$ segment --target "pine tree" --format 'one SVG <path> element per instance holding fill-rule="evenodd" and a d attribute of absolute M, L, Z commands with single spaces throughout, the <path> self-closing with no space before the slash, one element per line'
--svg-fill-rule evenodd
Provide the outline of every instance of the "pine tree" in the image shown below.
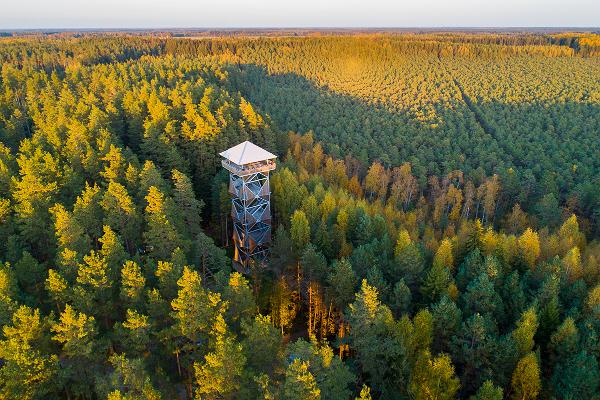
<path fill-rule="evenodd" d="M 319 252 L 324 255 L 327 259 L 331 259 L 335 257 L 334 248 L 334 244 L 332 238 L 332 234 L 326 222 L 322 221 L 321 220 L 315 233 L 314 243 Z"/>
<path fill-rule="evenodd" d="M 196 239 L 193 244 L 194 263 L 200 267 L 200 272 L 202 273 L 203 279 L 207 279 L 211 275 L 217 274 L 220 272 L 227 275 L 231 270 L 231 259 L 226 254 L 225 250 L 215 245 L 215 244 L 211 237 L 200 231 L 196 237 Z"/>
<path fill-rule="evenodd" d="M 121 271 L 121 299 L 128 305 L 132 306 L 139 305 L 143 302 L 143 298 L 146 280 L 142 273 L 141 269 L 136 262 L 129 260 L 123 264 Z"/>
<path fill-rule="evenodd" d="M 96 367 L 95 363 L 98 361 L 98 349 L 96 341 L 97 332 L 94 318 L 83 313 L 77 313 L 68 303 L 60 316 L 60 320 L 51 327 L 53 334 L 52 339 L 62 344 L 60 377 L 65 391 L 68 395 L 80 396 L 90 391 L 94 383 L 93 372 Z"/>
<path fill-rule="evenodd" d="M 350 344 L 356 353 L 356 359 L 365 375 L 370 378 L 370 383 L 375 390 L 382 392 L 398 390 L 398 385 L 402 381 L 387 378 L 392 372 L 391 365 L 398 360 L 394 359 L 401 350 L 395 338 L 396 326 L 389 308 L 381 303 L 376 289 L 363 280 L 360 291 L 355 295 L 355 300 L 349 307 L 349 315 L 348 320 L 351 326 L 350 337 Z"/>
<path fill-rule="evenodd" d="M 310 228 L 308 220 L 304 212 L 300 210 L 296 210 L 292 216 L 290 222 L 291 223 L 290 230 L 290 235 L 296 254 L 301 255 L 304 250 L 310 241 Z"/>
<path fill-rule="evenodd" d="M 86 254 L 90 249 L 90 238 L 77 220 L 73 217 L 72 213 L 68 212 L 63 205 L 56 203 L 50 210 L 54 219 L 55 232 L 58 244 L 60 248 L 67 248 L 82 254 Z"/>
<path fill-rule="evenodd" d="M 143 359 L 127 359 L 124 354 L 114 354 L 108 359 L 114 370 L 105 379 L 99 379 L 98 385 L 98 391 L 109 400 L 161 400 L 161 393 L 153 387 L 151 380 L 144 367 Z"/>
<path fill-rule="evenodd" d="M 248 281 L 243 275 L 237 272 L 233 272 L 229 278 L 228 285 L 223 288 L 222 295 L 223 300 L 229 304 L 225 316 L 229 326 L 236 328 L 239 328 L 242 321 L 252 318 L 256 312 L 257 309 L 253 293 Z"/>
<path fill-rule="evenodd" d="M 74 293 L 73 300 L 77 308 L 89 314 L 98 313 L 95 315 L 107 316 L 112 312 L 112 302 L 110 299 L 112 287 L 112 283 L 110 277 L 110 271 L 105 259 L 99 254 L 92 250 L 89 255 L 84 256 L 83 263 L 78 265 L 77 276 L 76 280 L 77 284 L 74 288 Z"/>
<path fill-rule="evenodd" d="M 365 277 L 370 284 L 376 288 L 381 298 L 387 301 L 389 294 L 390 288 L 379 267 L 373 266 L 368 269 Z"/>
<path fill-rule="evenodd" d="M 355 273 L 352 268 L 352 266 L 348 260 L 343 258 L 333 264 L 332 271 L 329 276 L 328 281 L 329 285 L 332 287 L 334 294 L 334 300 L 339 310 L 344 310 L 354 297 L 356 287 L 358 280 Z"/>
<path fill-rule="evenodd" d="M 503 317 L 504 313 L 502 300 L 495 290 L 494 286 L 486 273 L 482 273 L 474 280 L 469 284 L 463 298 L 464 302 L 463 312 L 464 311 L 466 315 L 472 315 L 477 313 L 482 314 L 487 314 L 492 316 L 499 320 Z"/>
<path fill-rule="evenodd" d="M 371 397 L 370 389 L 367 385 L 363 384 L 363 385 L 360 392 L 359 397 L 355 398 L 355 400 L 372 400 L 372 395 Z"/>
<path fill-rule="evenodd" d="M 191 181 L 186 175 L 176 170 L 172 170 L 172 177 L 174 188 L 173 198 L 176 206 L 181 214 L 189 237 L 194 239 L 201 230 L 200 225 L 202 220 L 201 216 L 204 205 L 203 201 L 196 199 Z"/>
<path fill-rule="evenodd" d="M 193 342 L 197 342 L 201 335 L 206 335 L 210 332 L 217 317 L 225 311 L 225 305 L 221 299 L 220 294 L 207 291 L 202 287 L 200 276 L 197 272 L 185 267 L 182 276 L 177 282 L 179 289 L 177 296 L 171 303 L 173 311 L 172 316 L 176 322 L 174 327 L 178 333 Z"/>
<path fill-rule="evenodd" d="M 492 381 L 489 380 L 484 382 L 475 395 L 470 397 L 470 400 L 503 400 L 503 388 L 494 386 Z"/>
<path fill-rule="evenodd" d="M 139 222 L 135 205 L 133 200 L 130 196 L 125 187 L 115 181 L 111 181 L 100 203 L 105 215 L 104 223 L 114 229 L 125 239 L 127 248 L 131 253 L 133 249 L 133 244 L 139 236 L 137 233 L 139 229 Z"/>
<path fill-rule="evenodd" d="M 248 127 L 252 130 L 256 130 L 263 124 L 263 120 L 260 114 L 256 113 L 253 108 L 251 103 L 247 101 L 241 96 L 239 108 L 244 119 L 248 123 Z"/>
<path fill-rule="evenodd" d="M 537 399 L 541 388 L 540 371 L 536 355 L 532 352 L 520 359 L 512 375 L 512 398 L 516 400 L 532 400 Z"/>
<path fill-rule="evenodd" d="M 43 296 L 40 292 L 40 283 L 44 281 L 45 270 L 44 265 L 40 264 L 29 252 L 24 251 L 21 257 L 14 265 L 14 274 L 23 292 L 24 292 L 37 298 L 41 298 Z"/>
<path fill-rule="evenodd" d="M 547 343 L 549 340 L 551 335 L 554 331 L 560 324 L 560 310 L 558 296 L 554 296 L 542 309 L 540 313 L 539 324 L 539 328 L 537 332 L 538 340 L 539 343 Z"/>
<path fill-rule="evenodd" d="M 327 275 L 327 262 L 323 254 L 316 250 L 315 245 L 309 244 L 304 251 L 300 260 L 306 280 L 312 281 L 323 282 Z"/>
<path fill-rule="evenodd" d="M 534 269 L 536 262 L 540 255 L 540 247 L 539 238 L 537 233 L 528 228 L 518 239 L 518 246 L 520 251 L 520 255 L 525 263 L 530 269 Z"/>
<path fill-rule="evenodd" d="M 69 284 L 61 274 L 53 269 L 48 269 L 48 277 L 45 282 L 45 287 L 49 294 L 49 295 L 56 304 L 56 305 L 59 310 L 70 300 L 71 296 L 71 292 Z"/>
<path fill-rule="evenodd" d="M 86 182 L 84 190 L 81 193 L 77 198 L 73 210 L 73 216 L 76 222 L 80 225 L 86 235 L 87 234 L 92 239 L 97 239 L 101 236 L 103 224 L 102 223 L 104 218 L 103 213 L 103 209 L 101 205 L 102 197 L 101 189 L 95 184 L 91 186 Z"/>
<path fill-rule="evenodd" d="M 346 399 L 350 397 L 351 393 L 349 388 L 356 378 L 351 372 L 347 365 L 342 362 L 339 357 L 335 356 L 333 350 L 326 342 L 319 344 L 313 336 L 310 343 L 302 339 L 290 344 L 287 350 L 290 359 L 305 361 L 308 363 L 308 370 L 313 376 L 323 399 Z"/>
<path fill-rule="evenodd" d="M 563 223 L 558 232 L 561 244 L 562 251 L 572 248 L 576 246 L 580 247 L 585 241 L 585 237 L 580 231 L 579 225 L 576 214 L 573 214 Z"/>
<path fill-rule="evenodd" d="M 524 312 L 517 323 L 516 329 L 512 331 L 512 336 L 517 346 L 520 357 L 524 356 L 533 350 L 535 344 L 534 339 L 538 326 L 536 311 L 532 308 L 530 308 Z"/>
<path fill-rule="evenodd" d="M 462 262 L 458 268 L 458 272 L 456 276 L 456 280 L 458 287 L 463 291 L 469 283 L 482 273 L 486 272 L 484 266 L 483 259 L 480 251 L 477 247 L 476 249 L 469 253 L 464 257 Z"/>
<path fill-rule="evenodd" d="M 551 336 L 548 348 L 550 355 L 549 363 L 552 365 L 556 365 L 558 363 L 567 359 L 577 352 L 580 346 L 580 334 L 573 318 L 567 317 Z"/>
<path fill-rule="evenodd" d="M 17 309 L 12 317 L 12 325 L 3 325 L 3 333 L 4 339 L 0 341 L 0 357 L 3 361 L 0 371 L 0 397 L 7 399 L 15 399 L 32 400 L 38 398 L 42 398 L 46 395 L 52 393 L 54 388 L 54 380 L 58 371 L 58 358 L 54 355 L 50 355 L 42 344 L 47 341 L 48 329 L 48 323 L 40 317 L 39 310 L 33 310 L 26 306 L 22 306 Z"/>
<path fill-rule="evenodd" d="M 156 323 L 157 327 L 162 327 L 166 326 L 171 323 L 170 312 L 171 311 L 170 302 L 163 298 L 157 288 L 147 289 L 145 294 L 147 299 L 145 308 L 147 311 L 150 318 Z"/>
<path fill-rule="evenodd" d="M 467 319 L 463 323 L 459 332 L 452 340 L 452 354 L 454 359 L 462 372 L 461 377 L 461 381 L 464 386 L 464 390 L 473 392 L 486 380 L 492 378 L 498 349 L 496 340 L 493 334 L 494 327 L 490 321 L 479 314 L 475 314 Z"/>
<path fill-rule="evenodd" d="M 258 398 L 265 400 L 274 400 L 277 398 L 275 394 L 275 390 L 271 384 L 269 376 L 265 374 L 261 374 L 252 378 L 258 387 Z"/>
<path fill-rule="evenodd" d="M 586 301 L 586 306 L 589 311 L 593 315 L 600 318 L 600 283 L 598 285 L 591 289 L 588 294 Z"/>
<path fill-rule="evenodd" d="M 510 214 L 506 217 L 505 226 L 508 233 L 513 234 L 520 234 L 530 225 L 527 214 L 523 211 L 519 203 L 515 203 Z"/>
<path fill-rule="evenodd" d="M 178 287 L 178 281 L 181 277 L 183 272 L 183 266 L 177 265 L 174 263 L 166 261 L 158 261 L 155 273 L 156 278 L 158 278 L 158 287 L 163 298 L 170 300 L 174 299 L 177 295 Z"/>
<path fill-rule="evenodd" d="M 513 321 L 520 317 L 526 306 L 526 299 L 519 273 L 518 271 L 514 271 L 504 279 L 504 284 L 500 291 L 506 311 L 507 319 Z M 542 310 L 540 317 L 540 329 L 542 329 L 543 323 L 543 315 L 544 311 Z"/>
<path fill-rule="evenodd" d="M 186 377 L 186 388 L 188 395 L 192 395 L 193 366 L 200 354 L 206 354 L 207 348 L 207 343 L 216 320 L 225 312 L 227 304 L 221 300 L 220 294 L 208 291 L 203 288 L 199 274 L 188 267 L 184 267 L 181 278 L 177 282 L 179 289 L 176 298 L 171 303 L 172 311 L 169 316 L 175 320 L 169 329 L 168 336 L 170 340 L 167 346 L 168 350 L 174 354 L 176 359 L 178 374 Z M 157 291 L 149 291 L 148 312 L 157 322 L 166 318 L 164 307 L 165 301 Z"/>
<path fill-rule="evenodd" d="M 244 337 L 242 344 L 247 361 L 247 366 L 257 375 L 261 372 L 270 376 L 274 375 L 283 361 L 283 338 L 280 332 L 274 325 L 270 317 L 258 314 L 252 321 L 247 320 L 242 322 L 242 332 Z"/>
<path fill-rule="evenodd" d="M 298 209 L 302 201 L 307 195 L 307 190 L 303 185 L 299 183 L 296 177 L 288 168 L 284 167 L 271 178 L 271 186 L 273 194 L 273 198 L 274 208 L 279 215 L 282 221 L 287 221 L 290 219 L 293 212 Z"/>
<path fill-rule="evenodd" d="M 47 257 L 51 256 L 53 237 L 49 228 L 51 223 L 50 212 L 51 205 L 56 202 L 55 198 L 58 191 L 58 181 L 63 173 L 59 170 L 57 161 L 50 153 L 38 148 L 34 148 L 33 142 L 25 140 L 21 149 L 22 156 L 18 159 L 19 169 L 19 178 L 12 176 L 12 197 L 14 201 L 15 220 L 19 227 L 21 237 L 30 245 L 33 255 Z"/>
<path fill-rule="evenodd" d="M 481 222 L 478 218 L 469 231 L 465 245 L 465 252 L 470 253 L 476 249 L 480 249 L 482 245 L 482 239 L 484 235 L 483 227 Z"/>
<path fill-rule="evenodd" d="M 395 247 L 394 252 L 395 257 L 399 257 L 406 248 L 411 244 L 412 244 L 412 241 L 408 232 L 406 229 L 403 229 L 399 232 Z"/>
<path fill-rule="evenodd" d="M 317 385 L 313 376 L 309 371 L 309 363 L 295 358 L 289 365 L 285 374 L 285 380 L 283 384 L 281 396 L 282 400 L 319 400 L 321 397 L 321 392 Z"/>
<path fill-rule="evenodd" d="M 317 223 L 321 221 L 321 211 L 319 205 L 315 196 L 311 195 L 303 200 L 302 204 L 301 209 L 305 214 L 309 222 L 309 225 L 313 231 L 316 229 Z"/>
<path fill-rule="evenodd" d="M 100 172 L 100 175 L 108 181 L 114 181 L 123 180 L 125 173 L 125 159 L 122 154 L 121 148 L 117 147 L 110 143 L 110 147 L 108 152 L 102 159 L 102 161 L 105 161 L 105 165 L 104 170 Z"/>
<path fill-rule="evenodd" d="M 393 270 L 394 276 L 402 276 L 409 288 L 414 291 L 418 290 L 418 284 L 421 280 L 425 263 L 420 250 L 413 242 L 404 248 L 394 259 Z"/>
<path fill-rule="evenodd" d="M 297 314 L 298 310 L 293 298 L 294 294 L 290 289 L 288 284 L 283 276 L 277 282 L 270 300 L 271 311 L 274 324 L 279 327 L 282 335 L 283 335 L 285 329 L 291 325 Z"/>
<path fill-rule="evenodd" d="M 119 238 L 113 230 L 108 226 L 104 226 L 103 229 L 104 234 L 99 240 L 101 247 L 99 253 L 106 261 L 110 270 L 110 275 L 111 279 L 116 280 L 120 268 L 127 257 L 127 254 Z"/>
<path fill-rule="evenodd" d="M 445 267 L 451 270 L 454 266 L 454 258 L 452 252 L 452 244 L 449 239 L 444 239 L 437 250 L 434 257 L 433 265 L 437 267 Z"/>
<path fill-rule="evenodd" d="M 594 355 L 588 354 L 586 350 L 582 350 L 565 358 L 554 368 L 554 373 L 551 380 L 554 392 L 559 398 L 570 399 L 591 399 L 596 396 L 600 387 L 600 371 L 598 363 Z"/>
<path fill-rule="evenodd" d="M 6 263 L 0 263 L 0 325 L 5 326 L 9 324 L 12 318 L 12 314 L 17 308 L 17 304 L 15 300 L 18 290 L 17 282 L 10 265 L 7 261 Z"/>
<path fill-rule="evenodd" d="M 62 344 L 64 354 L 68 357 L 81 357 L 86 358 L 92 356 L 95 337 L 96 333 L 95 320 L 93 316 L 88 316 L 83 313 L 77 313 L 68 303 L 61 314 L 59 322 L 54 324 L 50 329 L 54 334 L 52 339 Z"/>
<path fill-rule="evenodd" d="M 183 243 L 177 231 L 173 216 L 171 215 L 173 208 L 171 200 L 166 198 L 164 194 L 155 186 L 151 186 L 146 197 L 147 205 L 145 209 L 145 216 L 147 227 L 143 235 L 148 252 L 157 260 L 163 260 L 168 259 L 174 250 Z"/>
<path fill-rule="evenodd" d="M 440 298 L 448 293 L 448 289 L 451 277 L 448 268 L 440 264 L 435 264 L 428 273 L 421 288 L 421 292 L 424 298 L 429 304 L 437 302 Z"/>
<path fill-rule="evenodd" d="M 396 283 L 392 291 L 391 298 L 391 302 L 390 306 L 396 317 L 400 316 L 401 314 L 409 312 L 411 308 L 412 298 L 412 294 L 410 289 L 405 283 L 404 279 L 402 279 Z"/>
<path fill-rule="evenodd" d="M 128 354 L 137 354 L 141 355 L 147 347 L 150 340 L 151 323 L 150 322 L 148 316 L 141 314 L 135 310 L 127 309 L 125 322 L 121 323 L 124 348 Z M 115 327 L 116 332 L 120 330 Z"/>
<path fill-rule="evenodd" d="M 409 385 L 409 389 L 413 397 L 418 400 L 445 399 L 454 399 L 459 388 L 460 383 L 454 372 L 454 368 L 449 356 L 445 354 L 432 358 L 428 351 L 424 351 L 419 356 L 413 368 L 412 374 Z"/>
<path fill-rule="evenodd" d="M 158 191 L 165 194 L 169 194 L 169 186 L 167 182 L 163 177 L 161 172 L 153 162 L 149 160 L 146 160 L 140 172 L 139 177 L 139 195 L 143 197 L 148 195 L 151 187 L 155 187 Z"/>
<path fill-rule="evenodd" d="M 458 334 L 461 326 L 462 315 L 461 311 L 453 301 L 447 296 L 443 296 L 440 301 L 433 305 L 432 309 L 433 323 L 433 340 L 432 349 L 434 354 L 442 352 L 450 352 L 451 346 L 452 338 Z"/>
<path fill-rule="evenodd" d="M 211 333 L 211 337 L 210 352 L 206 355 L 203 363 L 194 363 L 195 377 L 197 385 L 196 391 L 198 398 L 217 399 L 233 399 L 242 384 L 241 377 L 245 367 L 246 359 L 243 353 L 241 345 L 231 336 L 222 315 L 217 315 Z"/>
<path fill-rule="evenodd" d="M 547 226 L 551 228 L 555 228 L 560 222 L 560 214 L 561 214 L 558 200 L 556 197 L 555 193 L 549 192 L 545 194 L 535 206 L 534 209 L 536 212 L 540 222 L 542 226 Z"/>
<path fill-rule="evenodd" d="M 2 141 L 0 144 L 0 187 L 3 189 L 0 189 L 0 196 L 7 196 L 9 192 L 9 187 L 10 181 L 11 176 L 16 168 L 16 164 L 10 148 Z"/>
<path fill-rule="evenodd" d="M 9 199 L 0 196 L 0 253 L 4 254 L 6 250 L 6 245 L 9 237 L 14 231 L 13 215 L 11 207 L 11 203 Z M 8 184 L 5 186 L 8 187 Z"/>
<path fill-rule="evenodd" d="M 429 351 L 433 338 L 433 318 L 428 309 L 421 309 L 415 316 L 413 320 L 414 328 L 414 333 L 412 339 L 412 343 L 415 352 Z"/>
<path fill-rule="evenodd" d="M 350 236 L 352 240 L 352 244 L 356 246 L 366 245 L 370 243 L 373 239 L 373 227 L 371 218 L 361 206 L 357 211 L 355 219 L 350 220 Z"/>

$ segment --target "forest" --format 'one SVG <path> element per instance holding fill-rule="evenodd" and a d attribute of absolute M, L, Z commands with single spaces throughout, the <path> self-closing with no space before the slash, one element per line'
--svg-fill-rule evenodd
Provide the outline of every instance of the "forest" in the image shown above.
<path fill-rule="evenodd" d="M 438 32 L 250 37 L 181 38 L 119 34 L 28 35 L 0 37 L 0 399 L 63 399 L 74 400 L 245 399 L 283 400 L 350 399 L 481 400 L 600 399 L 600 35 L 589 33 L 449 33 Z M 222 170 L 218 153 L 247 139 L 279 156 L 270 178 L 274 236 L 268 260 L 241 274 L 232 262 L 233 246 L 227 170 Z"/>

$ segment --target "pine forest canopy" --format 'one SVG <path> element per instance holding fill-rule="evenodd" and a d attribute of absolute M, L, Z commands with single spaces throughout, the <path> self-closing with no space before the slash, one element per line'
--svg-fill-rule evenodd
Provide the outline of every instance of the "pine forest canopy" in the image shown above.
<path fill-rule="evenodd" d="M 599 399 L 600 387 L 600 35 L 592 33 L 546 32 L 321 32 L 288 32 L 277 37 L 237 34 L 231 37 L 177 38 L 167 35 L 86 32 L 0 37 L 0 398 L 5 399 L 536 399 Z M 241 275 L 231 268 L 234 251 L 228 171 L 221 168 L 222 157 L 238 165 L 278 159 L 270 177 L 273 241 L 267 266 Z M 266 151 L 255 158 L 252 143 Z"/>

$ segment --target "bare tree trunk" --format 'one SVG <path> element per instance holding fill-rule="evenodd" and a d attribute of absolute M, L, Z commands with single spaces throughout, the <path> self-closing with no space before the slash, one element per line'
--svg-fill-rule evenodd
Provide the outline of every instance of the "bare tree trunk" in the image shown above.
<path fill-rule="evenodd" d="M 404 211 L 406 211 L 407 210 L 410 203 L 412 199 L 413 192 L 412 187 L 410 191 L 409 190 L 409 195 L 407 201 L 405 203 L 405 207 Z"/>
<path fill-rule="evenodd" d="M 191 371 L 189 371 L 188 374 L 187 387 L 188 399 L 192 400 L 193 398 L 192 382 L 192 378 Z"/>
<path fill-rule="evenodd" d="M 226 217 L 225 220 L 225 237 L 226 247 L 229 247 L 229 241 L 228 224 L 228 217 Z"/>
<path fill-rule="evenodd" d="M 179 356 L 179 349 L 178 349 L 175 351 L 177 364 L 178 372 L 178 373 L 181 378 L 182 373 L 181 372 L 181 366 Z"/>
<path fill-rule="evenodd" d="M 308 333 L 309 337 L 311 336 L 312 332 L 312 323 L 313 319 L 312 312 L 312 281 L 309 285 L 308 293 L 309 295 L 309 301 L 308 320 Z"/>

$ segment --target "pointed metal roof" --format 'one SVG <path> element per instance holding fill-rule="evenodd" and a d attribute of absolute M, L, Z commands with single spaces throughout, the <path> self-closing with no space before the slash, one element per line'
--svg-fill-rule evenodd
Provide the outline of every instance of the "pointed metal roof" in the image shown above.
<path fill-rule="evenodd" d="M 238 165 L 243 165 L 277 158 L 277 156 L 254 144 L 249 141 L 245 141 L 220 153 L 221 156 Z"/>

